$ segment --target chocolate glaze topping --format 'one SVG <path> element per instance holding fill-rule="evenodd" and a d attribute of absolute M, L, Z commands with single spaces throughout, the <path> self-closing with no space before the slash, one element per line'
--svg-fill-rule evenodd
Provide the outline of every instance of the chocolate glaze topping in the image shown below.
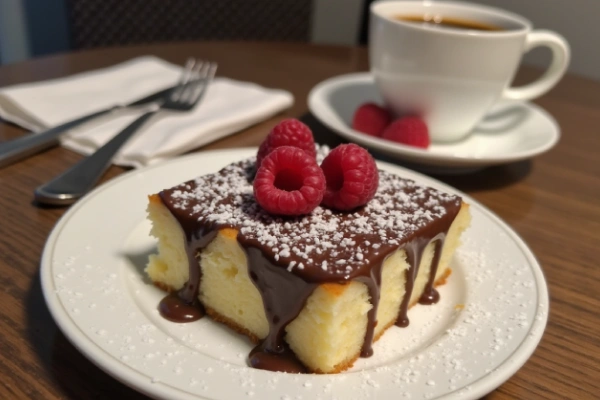
<path fill-rule="evenodd" d="M 433 304 L 439 300 L 439 295 L 433 286 L 444 238 L 461 205 L 460 198 L 415 183 L 380 170 L 380 184 L 374 199 L 362 208 L 350 213 L 341 213 L 318 207 L 311 215 L 293 218 L 275 217 L 264 212 L 254 200 L 251 178 L 254 166 L 254 157 L 228 166 L 217 173 L 206 175 L 161 192 L 159 197 L 179 222 L 187 240 L 190 278 L 183 288 L 163 300 L 159 308 L 163 316 L 171 320 L 186 322 L 199 318 L 203 313 L 192 314 L 191 309 L 201 310 L 198 299 L 201 277 L 197 256 L 222 227 L 238 229 L 237 240 L 246 252 L 249 275 L 261 294 L 269 326 L 269 334 L 251 353 L 249 361 L 254 368 L 291 372 L 305 372 L 304 367 L 295 358 L 283 340 L 285 328 L 300 312 L 309 296 L 319 284 L 329 282 L 345 283 L 354 280 L 366 283 L 371 299 L 372 307 L 368 314 L 367 332 L 361 353 L 364 358 L 372 355 L 372 344 L 380 293 L 382 264 L 387 257 L 400 248 L 405 248 L 410 268 L 407 272 L 406 294 L 399 311 L 396 325 L 408 326 L 407 309 L 423 251 L 430 242 L 436 243 L 429 280 L 419 301 L 423 304 Z M 325 156 L 322 150 L 318 157 Z"/>

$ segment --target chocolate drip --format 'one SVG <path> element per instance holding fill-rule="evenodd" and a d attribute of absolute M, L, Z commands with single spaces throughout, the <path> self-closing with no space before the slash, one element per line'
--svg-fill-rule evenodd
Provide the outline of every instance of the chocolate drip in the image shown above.
<path fill-rule="evenodd" d="M 164 318 L 173 322 L 183 323 L 196 321 L 204 316 L 204 311 L 201 305 L 197 299 L 190 303 L 186 302 L 181 296 L 179 291 L 170 293 L 161 300 L 158 307 L 160 313 Z"/>
<path fill-rule="evenodd" d="M 174 293 L 168 295 L 162 299 L 159 305 L 159 311 L 162 316 L 170 321 L 183 323 L 196 321 L 204 315 L 204 310 L 198 299 L 199 288 L 201 279 L 201 269 L 198 262 L 197 257 L 200 251 L 206 247 L 213 239 L 217 233 L 212 224 L 208 224 L 199 226 L 194 222 L 180 216 L 182 212 L 173 206 L 172 200 L 169 196 L 169 192 L 164 191 L 159 194 L 162 201 L 179 222 L 182 232 L 186 239 L 186 252 L 188 263 L 189 276 L 187 281 L 181 289 Z"/>
<path fill-rule="evenodd" d="M 439 263 L 444 244 L 445 238 L 447 233 L 442 234 L 438 235 L 438 239 L 435 239 L 434 244 L 434 252 L 431 264 L 431 267 L 427 283 L 421 296 L 418 303 L 425 305 L 431 305 L 436 303 L 440 300 L 440 296 L 438 291 L 434 288 L 435 279 L 439 265 Z"/>
<path fill-rule="evenodd" d="M 283 350 L 278 353 L 272 353 L 265 348 L 266 341 L 263 341 L 251 351 L 249 358 L 249 363 L 253 368 L 271 371 L 291 373 L 307 373 L 306 369 L 291 350 L 287 344 L 283 342 Z"/>
<path fill-rule="evenodd" d="M 281 355 L 280 360 L 276 362 L 270 361 L 267 365 L 289 364 L 289 351 L 284 344 L 283 338 L 286 326 L 295 319 L 303 308 L 308 298 L 318 285 L 314 283 L 309 283 L 297 276 L 289 273 L 286 269 L 276 265 L 270 261 L 269 252 L 256 246 L 252 241 L 246 241 L 238 235 L 238 240 L 246 252 L 248 269 L 250 277 L 260 293 L 262 298 L 265 312 L 269 326 L 269 331 L 267 337 L 252 352 L 250 359 L 252 364 L 258 364 L 261 359 L 260 364 L 264 366 L 265 360 L 274 360 L 273 355 Z"/>
<path fill-rule="evenodd" d="M 372 307 L 368 314 L 367 330 L 361 350 L 361 357 L 371 357 L 379 301 L 384 260 L 396 250 L 405 249 L 410 267 L 406 273 L 406 291 L 395 325 L 408 326 L 407 312 L 423 252 L 428 243 L 436 242 L 429 279 L 419 302 L 430 305 L 438 301 L 439 295 L 433 287 L 445 236 L 460 207 L 460 198 L 448 195 L 381 172 L 380 177 L 380 189 L 376 198 L 378 206 L 369 207 L 350 213 L 329 213 L 323 210 L 310 217 L 286 219 L 274 219 L 260 211 L 254 200 L 248 173 L 254 162 L 243 162 L 228 167 L 221 171 L 161 192 L 159 197 L 179 223 L 185 236 L 190 278 L 180 290 L 165 297 L 160 304 L 161 314 L 171 320 L 183 322 L 194 320 L 202 316 L 198 295 L 201 279 L 201 271 L 197 258 L 198 253 L 208 245 L 222 228 L 232 228 L 238 231 L 237 240 L 246 253 L 249 276 L 261 295 L 269 327 L 268 335 L 250 353 L 249 362 L 254 368 L 298 373 L 306 371 L 284 341 L 285 327 L 297 317 L 315 288 L 322 283 L 343 283 L 355 280 L 367 285 Z M 388 209 L 393 213 L 389 220 L 381 212 Z M 327 236 L 328 246 L 319 245 Z M 420 214 L 412 215 L 418 209 Z"/>
<path fill-rule="evenodd" d="M 380 296 L 382 269 L 384 261 L 383 259 L 377 261 L 374 267 L 369 271 L 368 275 L 360 276 L 353 279 L 366 285 L 368 290 L 372 307 L 368 312 L 367 317 L 367 328 L 360 355 L 362 358 L 367 358 L 373 355 L 372 345 L 374 340 L 374 331 L 377 324 L 377 313 L 379 304 Z"/>
<path fill-rule="evenodd" d="M 406 244 L 405 247 L 406 255 L 409 268 L 406 272 L 405 287 L 405 292 L 403 300 L 400 306 L 400 309 L 398 317 L 395 324 L 400 327 L 407 327 L 409 324 L 409 320 L 407 315 L 410 304 L 410 300 L 414 287 L 414 283 L 417 276 L 423 252 L 429 240 L 427 239 L 418 238 Z"/>
<path fill-rule="evenodd" d="M 408 308 L 409 308 L 415 281 L 418 275 L 419 269 L 424 251 L 428 244 L 434 242 L 434 253 L 431 264 L 428 281 L 425 287 L 424 291 L 419 300 L 420 304 L 430 305 L 439 301 L 439 294 L 433 286 L 435 282 L 435 275 L 438 269 L 441 252 L 448 227 L 444 231 L 440 232 L 433 238 L 424 237 L 416 238 L 406 244 L 405 249 L 409 268 L 406 272 L 405 287 L 405 294 L 401 304 L 398 317 L 395 324 L 400 327 L 407 327 L 410 323 L 408 316 Z M 437 299 L 434 298 L 437 294 Z"/>

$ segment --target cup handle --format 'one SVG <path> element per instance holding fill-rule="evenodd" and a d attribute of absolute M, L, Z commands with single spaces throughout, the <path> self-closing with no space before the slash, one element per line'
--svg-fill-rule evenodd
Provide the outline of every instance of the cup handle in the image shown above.
<path fill-rule="evenodd" d="M 502 99 L 513 100 L 528 100 L 533 99 L 542 95 L 548 91 L 561 79 L 565 72 L 569 63 L 570 57 L 570 49 L 566 40 L 560 35 L 554 32 L 543 30 L 536 30 L 528 33 L 525 44 L 524 53 L 538 46 L 548 46 L 552 52 L 552 60 L 550 65 L 544 74 L 537 80 L 524 86 L 514 88 L 510 87 L 505 89 L 502 95 Z"/>

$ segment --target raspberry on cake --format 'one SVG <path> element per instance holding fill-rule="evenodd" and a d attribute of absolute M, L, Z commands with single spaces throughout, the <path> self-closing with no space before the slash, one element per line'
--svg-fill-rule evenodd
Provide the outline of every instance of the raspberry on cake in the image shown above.
<path fill-rule="evenodd" d="M 326 188 L 323 200 L 323 205 L 340 211 L 349 211 L 366 204 L 372 199 L 377 189 L 379 181 L 378 171 L 374 160 L 367 150 L 355 144 L 342 144 L 333 149 L 325 158 L 321 165 L 326 181 Z"/>
<path fill-rule="evenodd" d="M 272 151 L 263 161 L 255 176 L 253 185 L 256 201 L 268 212 L 275 215 L 298 215 L 307 214 L 314 210 L 321 202 L 325 189 L 325 178 L 323 172 L 316 162 L 316 160 L 301 149 L 289 146 L 282 146 Z"/>
<path fill-rule="evenodd" d="M 258 151 L 256 164 L 257 168 L 261 165 L 263 159 L 271 152 L 275 149 L 282 146 L 292 146 L 302 149 L 314 159 L 316 154 L 315 144 L 312 132 L 309 127 L 297 119 L 291 118 L 282 121 L 275 126 L 261 144 Z"/>
<path fill-rule="evenodd" d="M 458 196 L 450 195 L 379 170 L 379 185 L 372 200 L 349 213 L 318 206 L 310 214 L 293 217 L 279 217 L 266 212 L 254 198 L 252 181 L 255 159 L 251 158 L 231 164 L 218 172 L 203 176 L 150 196 L 148 212 L 153 225 L 151 233 L 158 239 L 158 254 L 151 256 L 146 271 L 155 284 L 171 292 L 161 303 L 161 314 L 172 320 L 186 321 L 200 318 L 199 308 L 213 318 L 250 337 L 257 345 L 250 354 L 249 363 L 255 368 L 292 372 L 337 373 L 350 367 L 359 356 L 371 356 L 373 342 L 393 325 L 406 326 L 408 322 L 408 308 L 417 303 L 432 304 L 440 298 L 434 286 L 444 282 L 450 272 L 450 260 L 470 219 L 468 207 Z"/>

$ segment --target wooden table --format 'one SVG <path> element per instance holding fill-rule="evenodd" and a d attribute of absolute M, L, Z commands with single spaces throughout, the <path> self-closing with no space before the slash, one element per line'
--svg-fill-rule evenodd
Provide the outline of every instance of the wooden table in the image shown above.
<path fill-rule="evenodd" d="M 574 76 L 567 76 L 556 88 L 536 102 L 556 117 L 563 133 L 560 143 L 551 151 L 530 161 L 489 168 L 470 175 L 438 178 L 469 194 L 499 215 L 523 237 L 541 262 L 550 288 L 551 303 L 548 327 L 539 347 L 522 369 L 485 399 L 566 399 L 591 399 L 600 396 L 600 272 L 597 252 L 600 240 L 600 83 Z M 67 209 L 39 207 L 32 202 L 32 190 L 80 159 L 80 155 L 61 148 L 56 148 L 0 170 L 0 399 L 63 399 L 146 398 L 107 375 L 78 352 L 58 329 L 43 300 L 38 272 L 41 253 L 48 233 Z M 0 86 L 53 78 L 110 65 L 140 55 L 153 54 L 176 63 L 183 63 L 188 55 L 218 61 L 220 75 L 290 90 L 295 96 L 295 105 L 284 114 L 198 150 L 258 145 L 271 126 L 282 117 L 303 117 L 314 129 L 317 140 L 331 143 L 339 140 L 307 114 L 306 98 L 309 91 L 318 82 L 338 74 L 367 70 L 367 55 L 364 48 L 327 47 L 301 44 L 217 43 L 188 43 L 109 49 L 61 55 L 0 67 Z M 22 136 L 26 131 L 9 124 L 0 124 L 0 141 Z M 523 68 L 516 79 L 521 82 L 532 79 L 540 71 Z M 104 181 L 122 173 L 124 169 L 112 166 Z"/>

